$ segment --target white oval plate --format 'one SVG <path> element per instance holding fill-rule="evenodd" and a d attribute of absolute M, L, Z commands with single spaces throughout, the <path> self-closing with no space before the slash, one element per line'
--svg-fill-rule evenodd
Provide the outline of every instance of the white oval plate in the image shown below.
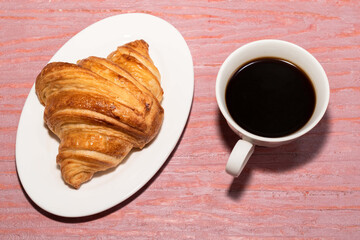
<path fill-rule="evenodd" d="M 112 170 L 105 173 L 94 176 L 90 182 L 84 184 L 77 190 L 70 188 L 63 182 L 60 171 L 56 164 L 56 158 L 59 142 L 56 136 L 52 135 L 44 124 L 43 117 L 44 108 L 38 101 L 33 86 L 25 103 L 20 119 L 17 133 L 16 146 L 16 163 L 18 175 L 24 189 L 30 198 L 41 208 L 53 214 L 66 217 L 80 217 L 99 213 L 120 203 L 128 198 L 148 182 L 162 166 L 176 145 L 185 126 L 190 110 L 193 98 L 194 82 L 193 62 L 190 51 L 182 35 L 169 23 L 157 17 L 148 14 L 132 13 L 113 16 L 102 20 L 86 28 L 69 40 L 52 58 L 50 62 L 59 61 L 76 63 L 77 60 L 91 56 L 105 57 L 118 46 L 137 39 L 144 39 L 149 45 L 150 55 L 161 74 L 164 97 L 162 104 L 165 113 L 163 125 L 156 139 L 149 144 L 143 150 L 131 152 L 127 160 Z"/>

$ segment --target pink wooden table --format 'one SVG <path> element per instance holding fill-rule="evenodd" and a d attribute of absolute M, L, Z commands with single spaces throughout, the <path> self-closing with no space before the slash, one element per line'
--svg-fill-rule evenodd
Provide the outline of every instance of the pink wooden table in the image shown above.
<path fill-rule="evenodd" d="M 106 1 L 96 0 L 78 1 L 70 0 L 25 1 L 0 1 L 0 223 L 0 239 L 96 238 L 127 239 L 186 239 L 293 238 L 360 239 L 360 2 L 356 0 L 304 0 L 186 1 Z M 23 191 L 17 176 L 15 161 L 15 148 L 17 125 L 23 105 L 37 74 L 59 48 L 76 33 L 90 24 L 106 17 L 127 12 L 144 12 L 160 17 L 172 24 L 182 33 L 190 48 L 194 60 L 195 83 L 194 101 L 186 128 L 176 148 L 156 176 L 143 188 L 128 200 L 105 212 L 90 217 L 70 219 L 54 216 L 42 210 L 33 203 Z M 239 178 L 234 179 L 225 173 L 224 166 L 237 138 L 227 126 L 217 107 L 214 88 L 217 71 L 229 53 L 248 42 L 266 38 L 273 38 L 285 40 L 298 44 L 313 54 L 323 66 L 328 75 L 331 91 L 329 108 L 324 118 L 317 127 L 296 142 L 274 149 L 258 148 Z"/>

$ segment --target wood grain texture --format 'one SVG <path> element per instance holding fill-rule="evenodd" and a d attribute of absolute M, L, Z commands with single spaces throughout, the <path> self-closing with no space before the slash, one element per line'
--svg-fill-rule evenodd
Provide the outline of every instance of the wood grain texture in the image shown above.
<path fill-rule="evenodd" d="M 79 239 L 245 239 L 360 239 L 360 9 L 360 2 L 356 0 L 280 0 L 210 1 L 192 0 L 176 1 L 104 1 L 98 0 L 76 1 L 27 1 L 0 1 L 0 239 Z M 144 12 L 163 18 L 172 24 L 182 33 L 190 48 L 193 57 L 195 76 L 195 89 L 193 105 L 187 126 L 178 145 L 161 170 L 145 187 L 128 200 L 107 211 L 94 216 L 76 219 L 66 219 L 50 215 L 37 207 L 24 193 L 17 177 L 15 162 L 15 146 L 17 126 L 23 105 L 37 74 L 59 48 L 75 34 L 90 24 L 106 17 L 127 12 Z M 233 179 L 224 172 L 224 166 L 237 138 L 227 126 L 217 107 L 214 88 L 217 72 L 221 64 L 231 52 L 245 43 L 263 38 L 273 38 L 285 40 L 298 44 L 313 54 L 323 66 L 328 75 L 331 91 L 329 108 L 324 118 L 317 127 L 296 142 L 277 148 L 257 148 L 254 154 L 239 178 Z"/>

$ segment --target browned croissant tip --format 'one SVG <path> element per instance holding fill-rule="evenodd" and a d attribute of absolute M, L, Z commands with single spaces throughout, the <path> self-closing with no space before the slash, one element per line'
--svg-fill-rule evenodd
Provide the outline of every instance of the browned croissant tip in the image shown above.
<path fill-rule="evenodd" d="M 127 43 L 122 46 L 120 46 L 118 47 L 128 46 L 132 48 L 140 48 L 138 47 L 145 49 L 147 51 L 149 47 L 149 45 L 145 40 L 141 39 L 137 40 Z"/>
<path fill-rule="evenodd" d="M 120 46 L 113 52 L 109 54 L 107 58 L 118 65 L 125 70 L 132 73 L 133 77 L 139 82 L 144 85 L 147 89 L 151 91 L 158 101 L 161 102 L 163 95 L 163 91 L 161 87 L 161 77 L 159 71 L 153 62 L 149 54 L 148 47 L 150 46 L 143 40 L 136 40 L 136 41 Z"/>
<path fill-rule="evenodd" d="M 79 189 L 82 183 L 83 183 L 87 182 L 91 180 L 93 176 L 93 173 L 87 172 L 80 172 L 72 178 L 68 179 L 68 181 L 64 181 L 72 187 L 76 189 Z"/>
<path fill-rule="evenodd" d="M 154 74 L 157 70 L 152 61 L 148 59 L 148 44 L 143 40 L 136 40 L 119 47 L 118 49 L 131 48 L 139 53 L 134 55 L 132 61 L 128 60 L 112 61 L 111 56 L 115 56 L 117 51 L 109 55 L 108 59 L 96 57 L 90 57 L 80 60 L 76 64 L 61 62 L 55 62 L 47 64 L 36 78 L 35 90 L 41 104 L 45 105 L 44 120 L 48 126 L 60 139 L 59 153 L 57 157 L 57 162 L 60 167 L 63 179 L 69 185 L 77 189 L 85 182 L 89 181 L 96 172 L 103 171 L 118 165 L 134 147 L 141 149 L 157 135 L 163 122 L 164 111 L 160 104 L 163 91 L 160 84 L 160 79 Z"/>

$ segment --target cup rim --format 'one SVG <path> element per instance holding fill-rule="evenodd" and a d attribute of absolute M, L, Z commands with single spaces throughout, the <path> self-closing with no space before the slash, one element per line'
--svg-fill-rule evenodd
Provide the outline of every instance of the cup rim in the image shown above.
<path fill-rule="evenodd" d="M 329 82 L 326 74 L 323 68 L 316 58 L 305 49 L 293 43 L 288 42 L 283 40 L 271 39 L 264 39 L 251 42 L 241 46 L 231 53 L 225 60 L 221 66 L 218 72 L 216 80 L 216 84 L 215 88 L 218 107 L 228 123 L 237 131 L 241 134 L 253 140 L 264 142 L 275 143 L 287 142 L 297 138 L 305 134 L 315 127 L 324 115 L 328 106 L 330 95 L 330 91 Z M 292 134 L 280 137 L 266 137 L 257 135 L 250 132 L 244 129 L 237 124 L 233 119 L 227 109 L 225 98 L 223 102 L 226 104 L 222 104 L 221 99 L 221 92 L 220 86 L 225 67 L 227 65 L 231 62 L 234 57 L 241 53 L 244 49 L 258 45 L 262 45 L 265 44 L 281 44 L 286 45 L 299 50 L 310 59 L 311 59 L 318 69 L 322 77 L 325 81 L 325 101 L 318 115 L 313 119 L 311 124 L 307 124 L 303 127 Z M 272 57 L 270 56 L 263 56 L 266 57 Z M 249 59 L 250 62 L 252 59 Z"/>

